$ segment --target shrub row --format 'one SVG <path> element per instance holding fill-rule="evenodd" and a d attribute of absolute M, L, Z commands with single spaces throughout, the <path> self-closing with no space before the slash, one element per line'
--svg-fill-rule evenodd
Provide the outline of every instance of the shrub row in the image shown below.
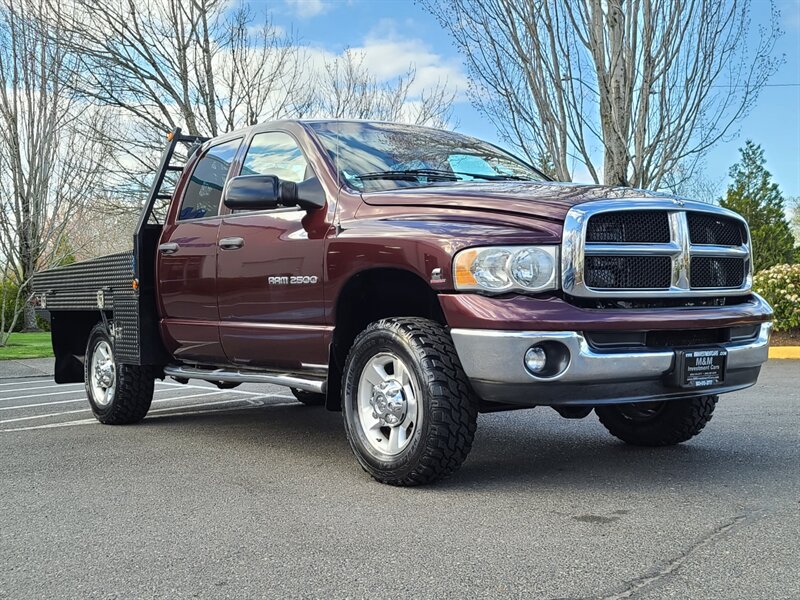
<path fill-rule="evenodd" d="M 754 278 L 753 289 L 770 303 L 775 313 L 774 324 L 776 331 L 787 331 L 800 328 L 800 264 L 777 265 L 757 273 Z"/>

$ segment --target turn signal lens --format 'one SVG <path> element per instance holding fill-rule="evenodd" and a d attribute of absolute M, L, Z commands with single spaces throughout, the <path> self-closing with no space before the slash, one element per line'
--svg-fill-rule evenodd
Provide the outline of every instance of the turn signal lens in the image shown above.
<path fill-rule="evenodd" d="M 456 253 L 453 268 L 456 289 L 465 290 L 474 290 L 499 293 L 510 291 L 535 292 L 558 289 L 558 269 L 559 246 L 497 246 L 495 247 L 472 248 Z"/>
<path fill-rule="evenodd" d="M 472 266 L 478 254 L 477 250 L 470 249 L 459 253 L 454 263 L 454 276 L 456 288 L 474 286 L 478 284 L 472 273 Z"/>

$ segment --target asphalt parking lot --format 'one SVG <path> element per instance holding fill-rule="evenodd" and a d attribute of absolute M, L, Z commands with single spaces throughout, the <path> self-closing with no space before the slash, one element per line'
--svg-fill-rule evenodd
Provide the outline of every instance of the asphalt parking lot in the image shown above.
<path fill-rule="evenodd" d="M 689 443 L 670 449 L 629 448 L 610 437 L 592 415 L 583 421 L 564 420 L 548 409 L 482 415 L 472 454 L 458 475 L 432 488 L 400 489 L 375 484 L 358 468 L 345 439 L 338 414 L 299 405 L 284 388 L 250 385 L 224 392 L 204 384 L 159 383 L 150 416 L 138 426 L 107 427 L 93 421 L 81 385 L 57 386 L 46 376 L 0 380 L 0 598 L 647 598 L 799 598 L 800 589 L 800 362 L 770 361 L 757 387 L 724 397 L 706 431 Z"/>

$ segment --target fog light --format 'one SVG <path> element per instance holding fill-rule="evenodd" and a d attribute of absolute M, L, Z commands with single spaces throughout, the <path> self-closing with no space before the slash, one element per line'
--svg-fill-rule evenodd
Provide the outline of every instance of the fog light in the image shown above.
<path fill-rule="evenodd" d="M 538 346 L 532 346 L 526 351 L 524 360 L 527 370 L 533 374 L 541 373 L 545 368 L 547 360 L 547 356 L 545 350 Z"/>

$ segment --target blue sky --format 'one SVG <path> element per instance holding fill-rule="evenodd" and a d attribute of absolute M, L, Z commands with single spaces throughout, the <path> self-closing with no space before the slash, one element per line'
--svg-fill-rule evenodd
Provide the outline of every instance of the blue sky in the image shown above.
<path fill-rule="evenodd" d="M 378 76 L 388 79 L 401 74 L 410 63 L 416 64 L 419 86 L 444 78 L 463 92 L 466 85 L 466 73 L 460 57 L 439 24 L 411 0 L 271 0 L 267 5 L 276 24 L 295 33 L 302 44 L 332 54 L 338 53 L 347 47 L 364 49 L 368 65 Z M 748 137 L 762 145 L 766 153 L 767 165 L 787 198 L 800 196 L 800 0 L 776 0 L 784 33 L 776 48 L 776 53 L 785 55 L 786 62 L 770 81 L 771 86 L 763 90 L 755 108 L 739 125 L 735 139 L 718 144 L 706 157 L 705 174 L 710 181 L 719 183 L 721 191 L 726 186 L 728 169 L 738 158 L 738 149 Z M 493 141 L 498 140 L 494 126 L 479 115 L 462 92 L 454 108 L 454 116 L 458 131 Z M 753 0 L 753 27 L 765 21 L 769 0 Z"/>

